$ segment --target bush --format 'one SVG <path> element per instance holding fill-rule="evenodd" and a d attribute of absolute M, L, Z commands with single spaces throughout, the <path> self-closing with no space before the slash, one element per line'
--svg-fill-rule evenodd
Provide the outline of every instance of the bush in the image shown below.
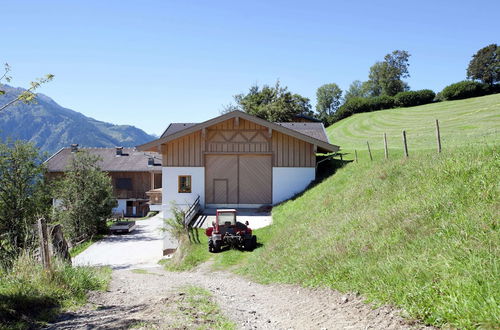
<path fill-rule="evenodd" d="M 393 108 L 395 105 L 395 98 L 390 96 L 384 95 L 381 96 L 369 98 L 367 99 L 369 111 L 372 111 L 381 110 Z"/>
<path fill-rule="evenodd" d="M 444 88 L 440 94 L 443 100 L 455 100 L 468 98 L 473 97 L 482 96 L 490 93 L 490 89 L 488 85 L 473 81 L 462 81 L 457 83 L 452 84 Z"/>
<path fill-rule="evenodd" d="M 335 112 L 333 122 L 349 117 L 355 113 L 366 112 L 368 108 L 368 103 L 366 98 L 355 97 L 350 98 Z"/>
<path fill-rule="evenodd" d="M 395 102 L 393 97 L 385 95 L 381 96 L 368 98 L 356 97 L 349 98 L 336 112 L 333 118 L 332 123 L 348 117 L 356 113 L 370 112 L 373 111 L 393 108 L 395 106 Z"/>
<path fill-rule="evenodd" d="M 400 107 L 405 107 L 416 106 L 426 104 L 433 102 L 433 101 L 436 96 L 433 91 L 428 89 L 416 91 L 411 91 L 401 92 L 395 95 L 394 100 L 395 98 L 395 104 Z"/>

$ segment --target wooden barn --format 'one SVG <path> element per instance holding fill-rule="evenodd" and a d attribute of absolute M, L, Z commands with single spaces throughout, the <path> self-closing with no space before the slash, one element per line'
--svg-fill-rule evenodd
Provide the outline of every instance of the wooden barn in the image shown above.
<path fill-rule="evenodd" d="M 316 122 L 273 123 L 239 111 L 234 111 L 201 123 L 180 123 L 170 124 L 160 138 L 137 147 L 141 151 L 157 152 L 162 154 L 162 200 L 163 210 L 167 215 L 172 202 L 178 205 L 190 205 L 199 197 L 201 207 L 207 208 L 224 207 L 233 207 L 250 208 L 279 203 L 302 191 L 316 178 L 316 153 L 334 153 L 340 148 L 329 143 L 323 124 Z"/>

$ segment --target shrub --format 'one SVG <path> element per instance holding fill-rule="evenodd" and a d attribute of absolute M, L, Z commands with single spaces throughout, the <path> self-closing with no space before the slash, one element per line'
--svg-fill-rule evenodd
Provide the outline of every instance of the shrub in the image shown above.
<path fill-rule="evenodd" d="M 356 97 L 350 98 L 338 109 L 333 118 L 332 123 L 348 117 L 356 113 L 360 113 L 373 111 L 393 108 L 395 106 L 395 102 L 393 97 L 385 95 L 381 96 L 368 98 Z"/>
<path fill-rule="evenodd" d="M 433 91 L 428 89 L 423 89 L 425 90 L 400 92 L 394 97 L 396 105 L 400 107 L 405 107 L 416 106 L 426 104 L 433 102 L 433 101 L 436 96 Z"/>
<path fill-rule="evenodd" d="M 171 217 L 164 219 L 165 226 L 164 230 L 170 233 L 175 239 L 180 240 L 187 235 L 187 231 L 184 223 L 185 211 L 172 202 L 170 207 Z"/>
<path fill-rule="evenodd" d="M 333 118 L 333 122 L 335 122 L 348 117 L 355 113 L 366 112 L 368 108 L 368 104 L 366 98 L 358 97 L 352 97 L 347 100 L 335 113 Z"/>
<path fill-rule="evenodd" d="M 452 100 L 463 99 L 473 97 L 482 96 L 488 94 L 490 88 L 486 85 L 478 82 L 472 81 L 462 81 L 457 83 L 452 84 L 444 88 L 441 93 L 441 97 L 445 100 Z"/>
<path fill-rule="evenodd" d="M 393 108 L 395 105 L 395 98 L 390 96 L 384 95 L 381 96 L 369 98 L 367 99 L 369 111 L 372 111 L 381 110 Z"/>

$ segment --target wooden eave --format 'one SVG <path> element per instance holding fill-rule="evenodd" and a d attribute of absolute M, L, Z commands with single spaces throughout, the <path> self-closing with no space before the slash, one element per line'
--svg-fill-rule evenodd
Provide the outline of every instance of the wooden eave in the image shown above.
<path fill-rule="evenodd" d="M 187 128 L 183 130 L 156 140 L 137 146 L 137 150 L 142 151 L 152 151 L 157 152 L 159 146 L 163 144 L 174 140 L 184 136 L 214 125 L 227 120 L 238 117 L 255 123 L 268 128 L 296 138 L 307 142 L 317 146 L 319 153 L 330 153 L 339 151 L 339 147 L 337 146 L 309 136 L 257 117 L 250 115 L 241 111 L 236 110 L 220 116 Z"/>

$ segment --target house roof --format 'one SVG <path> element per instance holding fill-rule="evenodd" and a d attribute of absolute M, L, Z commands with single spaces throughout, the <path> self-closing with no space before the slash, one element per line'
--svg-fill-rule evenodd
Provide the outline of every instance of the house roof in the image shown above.
<path fill-rule="evenodd" d="M 303 119 L 307 120 L 311 122 L 314 122 L 321 123 L 321 120 L 318 119 L 311 116 L 306 115 L 302 114 L 298 114 L 300 115 L 296 115 L 295 118 Z"/>
<path fill-rule="evenodd" d="M 161 136 L 160 138 L 162 138 L 168 135 L 170 135 L 176 133 L 192 126 L 196 125 L 198 123 L 171 123 L 164 132 Z"/>
<path fill-rule="evenodd" d="M 339 150 L 338 146 L 329 143 L 322 123 L 292 123 L 297 125 L 290 125 L 291 123 L 273 123 L 237 110 L 222 115 L 204 122 L 196 124 L 192 123 L 186 123 L 170 124 L 160 138 L 145 144 L 136 147 L 138 150 L 149 151 L 163 144 L 207 127 L 232 118 L 239 117 L 254 122 L 258 124 L 305 141 L 318 146 L 318 152 L 335 152 Z"/>
<path fill-rule="evenodd" d="M 307 122 L 286 122 L 284 123 L 275 123 L 281 126 L 298 132 L 303 134 L 325 142 L 329 143 L 327 135 L 323 125 L 321 122 L 311 122 L 305 123 Z"/>
<path fill-rule="evenodd" d="M 155 152 L 147 152 L 139 151 L 134 148 L 123 148 L 121 157 L 116 155 L 116 148 L 78 148 L 79 152 L 84 151 L 100 157 L 99 165 L 102 170 L 108 172 L 140 172 L 161 171 L 162 155 Z M 49 172 L 65 172 L 69 163 L 75 154 L 69 147 L 61 149 L 44 162 L 45 163 Z M 154 166 L 148 166 L 148 158 L 154 157 Z"/>
<path fill-rule="evenodd" d="M 275 123 L 281 126 L 298 132 L 325 142 L 329 143 L 327 135 L 323 125 L 321 122 L 309 122 L 311 123 L 303 122 L 285 122 L 281 123 Z M 176 133 L 192 126 L 197 125 L 196 123 L 171 123 L 167 128 L 161 136 L 161 138 Z"/>

